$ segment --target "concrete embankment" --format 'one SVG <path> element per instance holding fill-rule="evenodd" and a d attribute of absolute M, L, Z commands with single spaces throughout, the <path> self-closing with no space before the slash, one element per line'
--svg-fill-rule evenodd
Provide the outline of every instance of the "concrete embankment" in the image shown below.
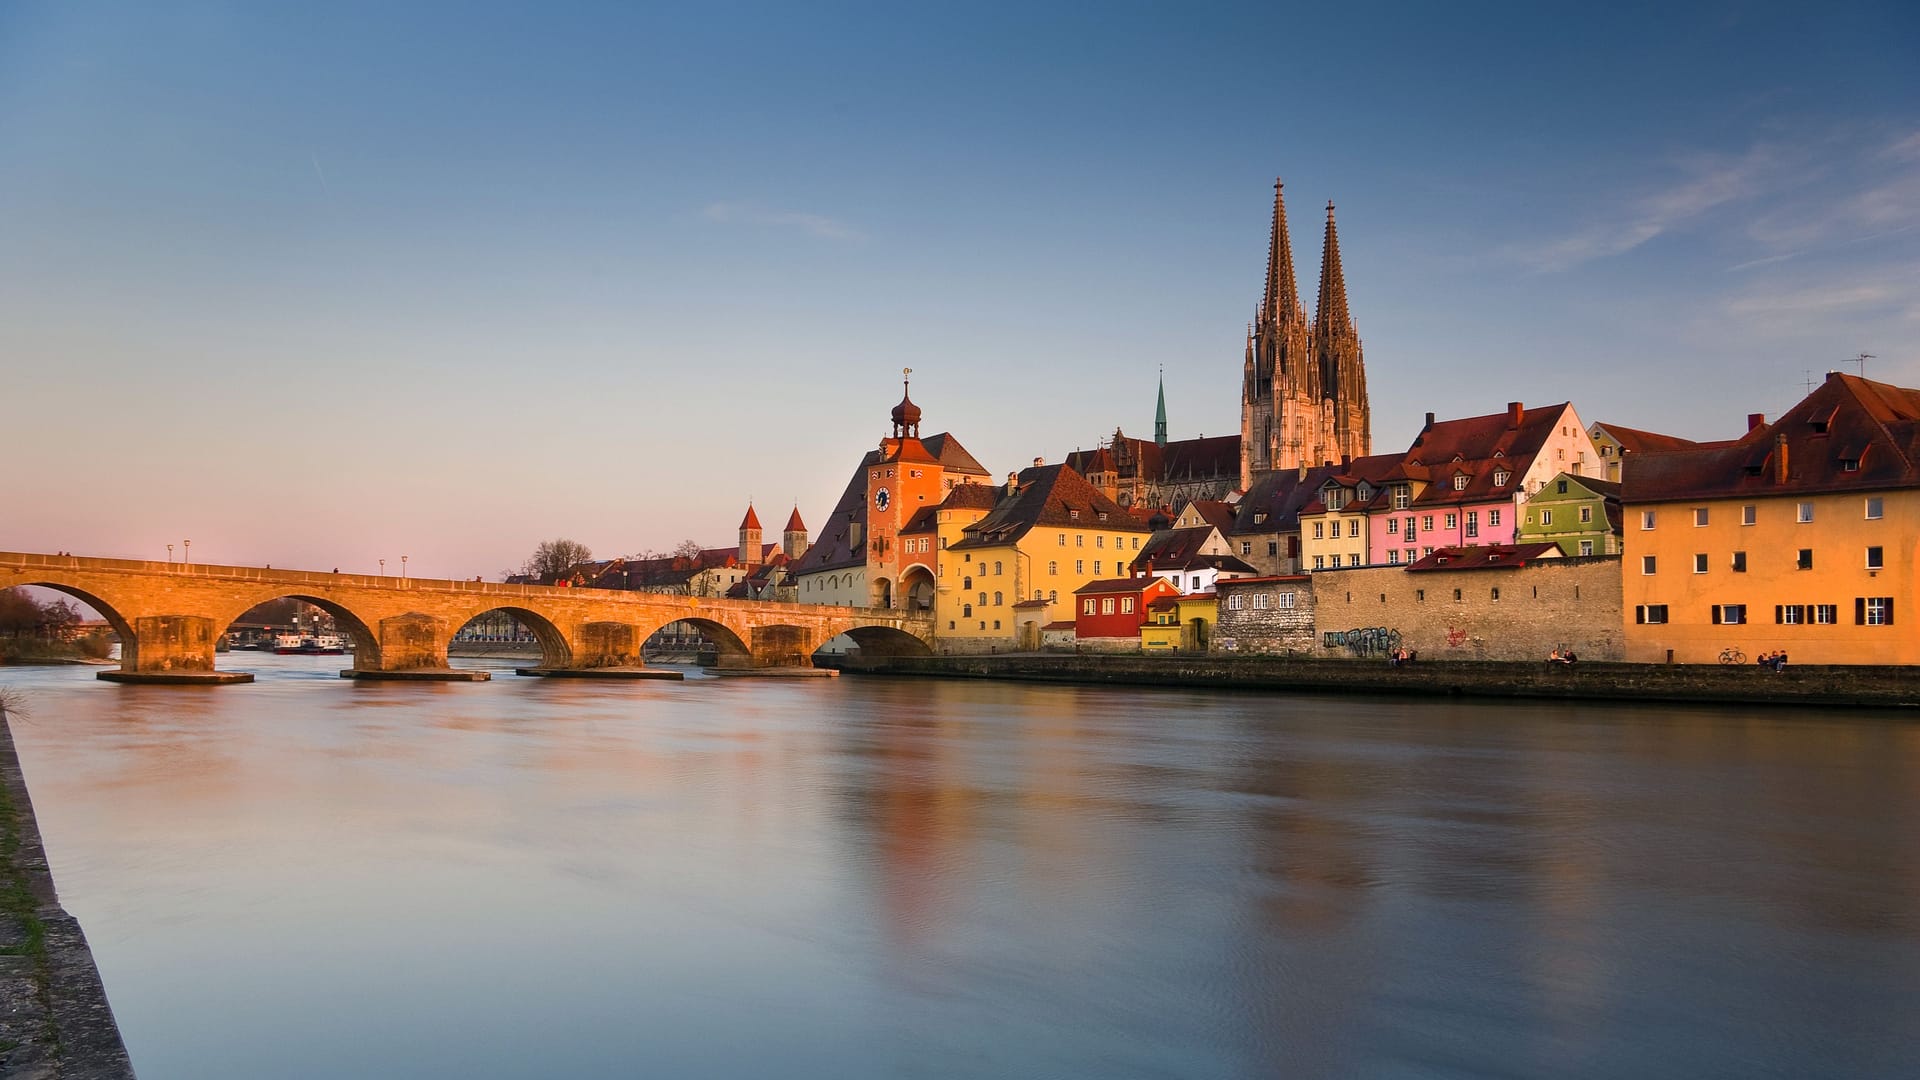
<path fill-rule="evenodd" d="M 77 921 L 60 906 L 11 734 L 6 709 L 0 707 L 0 1076 L 57 1080 L 116 1080 L 135 1076 L 87 941 Z"/>
<path fill-rule="evenodd" d="M 1756 666 L 1651 665 L 1584 662 L 1570 666 L 1543 663 L 1423 662 L 1393 667 L 1388 662 L 1186 655 L 1013 654 L 1009 655 L 851 658 L 843 665 L 848 672 L 1049 682 L 1259 689 L 1320 693 L 1386 694 L 1833 706 L 1920 707 L 1920 669 L 1909 667 L 1852 667 L 1790 666 L 1779 674 Z"/>

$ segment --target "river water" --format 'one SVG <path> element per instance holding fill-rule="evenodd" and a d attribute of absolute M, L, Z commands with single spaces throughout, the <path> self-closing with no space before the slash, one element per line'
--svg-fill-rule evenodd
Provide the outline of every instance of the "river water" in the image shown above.
<path fill-rule="evenodd" d="M 1318 697 L 861 678 L 610 683 L 501 677 L 476 685 L 357 684 L 335 678 L 342 659 L 232 655 L 222 665 L 258 671 L 257 684 L 206 688 L 112 686 L 80 668 L 0 670 L 32 711 L 12 724 L 62 899 L 86 929 L 136 1067 L 144 1080 L 283 1077 L 1911 1077 L 1920 1075 L 1920 724 L 1900 714 Z"/>

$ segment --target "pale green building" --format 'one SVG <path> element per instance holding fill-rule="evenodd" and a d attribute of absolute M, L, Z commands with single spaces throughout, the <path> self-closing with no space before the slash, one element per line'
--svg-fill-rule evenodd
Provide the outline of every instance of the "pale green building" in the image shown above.
<path fill-rule="evenodd" d="M 1555 543 L 1565 556 L 1591 556 L 1618 555 L 1621 551 L 1620 483 L 1563 473 L 1546 482 L 1525 504 L 1515 543 Z"/>

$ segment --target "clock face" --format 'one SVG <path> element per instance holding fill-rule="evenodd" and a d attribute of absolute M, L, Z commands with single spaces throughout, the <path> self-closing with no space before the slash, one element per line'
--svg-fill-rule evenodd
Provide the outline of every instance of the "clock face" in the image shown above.
<path fill-rule="evenodd" d="M 877 490 L 875 494 L 875 504 L 878 509 L 883 510 L 887 509 L 890 504 L 890 494 L 887 488 L 883 487 Z"/>

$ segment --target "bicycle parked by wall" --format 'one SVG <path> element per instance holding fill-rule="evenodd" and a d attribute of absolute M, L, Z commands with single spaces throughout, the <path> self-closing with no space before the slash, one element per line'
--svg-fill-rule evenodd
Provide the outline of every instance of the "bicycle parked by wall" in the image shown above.
<path fill-rule="evenodd" d="M 1723 650 L 1719 655 L 1719 662 L 1724 665 L 1738 665 L 1746 663 L 1747 657 L 1742 651 L 1734 647 L 1730 647 Z"/>

